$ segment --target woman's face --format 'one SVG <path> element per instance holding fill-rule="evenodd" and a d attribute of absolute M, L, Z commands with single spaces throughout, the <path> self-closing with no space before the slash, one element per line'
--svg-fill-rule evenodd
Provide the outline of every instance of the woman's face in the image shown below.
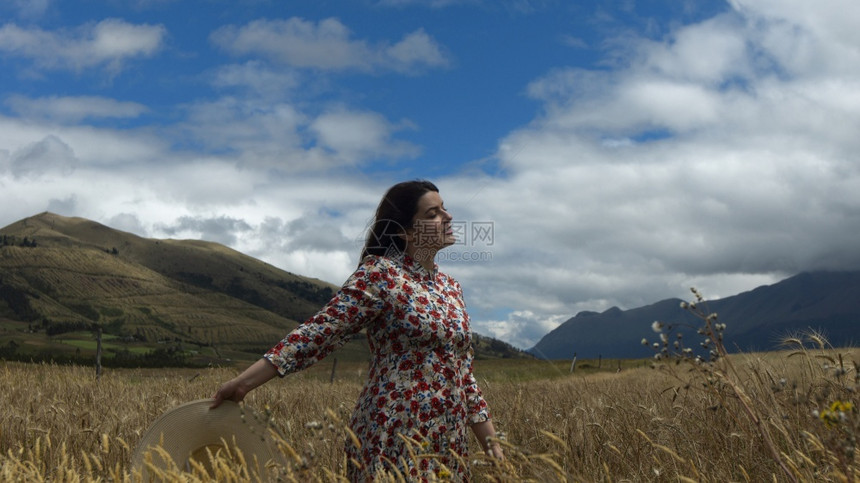
<path fill-rule="evenodd" d="M 433 191 L 428 191 L 418 200 L 416 213 L 413 219 L 413 225 L 407 232 L 409 243 L 417 249 L 423 249 L 438 250 L 456 243 L 456 239 L 451 225 L 452 217 L 444 208 L 444 203 L 439 194 Z"/>

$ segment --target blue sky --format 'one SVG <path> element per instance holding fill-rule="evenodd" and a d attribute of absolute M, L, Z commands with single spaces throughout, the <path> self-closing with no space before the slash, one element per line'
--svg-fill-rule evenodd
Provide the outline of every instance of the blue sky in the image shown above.
<path fill-rule="evenodd" d="M 692 285 L 711 298 L 731 295 L 808 269 L 860 269 L 860 228 L 860 35 L 860 7 L 852 0 L 633 1 L 577 2 L 545 0 L 378 0 L 326 1 L 22 0 L 0 2 L 0 227 L 43 211 L 87 218 L 150 238 L 195 238 L 219 242 L 293 272 L 340 284 L 355 265 L 365 228 L 382 193 L 394 182 L 415 178 L 433 179 L 463 230 L 462 243 L 441 253 L 440 266 L 463 283 L 475 330 L 525 348 L 578 311 L 631 308 L 687 293 Z"/>

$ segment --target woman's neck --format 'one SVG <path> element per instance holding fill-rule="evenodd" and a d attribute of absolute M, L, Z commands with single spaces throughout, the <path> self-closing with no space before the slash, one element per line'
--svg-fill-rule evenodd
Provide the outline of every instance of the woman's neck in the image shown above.
<path fill-rule="evenodd" d="M 426 248 L 417 248 L 408 243 L 405 249 L 405 254 L 407 255 L 417 262 L 428 271 L 432 273 L 435 267 L 435 259 L 436 251 Z"/>

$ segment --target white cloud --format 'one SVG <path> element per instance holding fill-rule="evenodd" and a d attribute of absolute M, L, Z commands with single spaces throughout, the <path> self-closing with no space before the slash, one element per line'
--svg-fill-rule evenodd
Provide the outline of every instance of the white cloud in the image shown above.
<path fill-rule="evenodd" d="M 436 43 L 422 28 L 421 29 L 407 35 L 400 41 L 382 51 L 380 63 L 390 65 L 392 69 L 400 71 L 408 71 L 414 66 L 424 64 L 431 66 L 445 66 L 449 63 Z"/>
<path fill-rule="evenodd" d="M 643 73 L 651 72 L 664 78 L 682 81 L 695 81 L 707 86 L 722 83 L 735 77 L 748 77 L 751 73 L 752 68 L 748 54 L 748 41 L 742 30 L 747 28 L 737 15 L 723 14 L 706 21 L 678 29 L 667 42 L 643 41 L 633 48 L 640 50 L 634 60 Z"/>
<path fill-rule="evenodd" d="M 544 335 L 571 317 L 556 314 L 536 313 L 530 310 L 514 310 L 508 314 L 506 318 L 501 320 L 483 320 L 473 323 L 472 330 L 480 334 L 506 341 L 515 341 L 520 347 L 529 348 L 536 344 Z"/>
<path fill-rule="evenodd" d="M 175 239 L 201 239 L 216 242 L 228 246 L 234 246 L 239 236 L 248 233 L 252 228 L 248 223 L 241 219 L 221 215 L 216 217 L 188 216 L 180 216 L 173 224 L 160 224 L 156 226 L 156 230 L 167 235 L 167 237 Z"/>
<path fill-rule="evenodd" d="M 397 159 L 415 156 L 418 148 L 410 143 L 398 140 L 393 136 L 399 131 L 413 127 L 408 121 L 392 123 L 379 114 L 371 111 L 354 111 L 342 106 L 314 115 L 304 113 L 295 105 L 287 103 L 272 103 L 264 99 L 224 97 L 210 102 L 199 102 L 188 106 L 188 119 L 184 130 L 211 152 L 225 154 L 248 166 L 269 167 L 292 172 L 319 171 L 345 165 L 359 165 L 378 158 Z"/>
<path fill-rule="evenodd" d="M 860 57 L 860 32 L 855 28 L 860 19 L 860 11 L 851 0 L 834 0 L 815 4 L 799 0 L 732 0 L 731 4 L 744 17 L 753 33 L 752 39 L 764 54 L 772 56 L 775 62 L 789 74 L 810 77 L 826 77 L 836 74 L 857 75 L 860 70 L 858 63 Z"/>
<path fill-rule="evenodd" d="M 15 112 L 25 118 L 36 118 L 66 122 L 77 122 L 84 119 L 111 118 L 134 118 L 149 110 L 146 106 L 132 102 L 123 102 L 108 98 L 93 96 L 80 96 L 76 97 L 64 96 L 52 96 L 33 99 L 22 96 L 10 96 L 5 102 Z"/>
<path fill-rule="evenodd" d="M 709 297 L 726 296 L 809 269 L 860 269 L 860 248 L 852 241 L 860 228 L 860 190 L 860 165 L 855 161 L 860 144 L 860 106 L 857 101 L 858 71 L 829 59 L 854 57 L 846 48 L 853 33 L 826 32 L 816 22 L 831 23 L 829 13 L 804 14 L 771 9 L 776 4 L 745 2 L 746 9 L 680 29 L 663 42 L 631 42 L 628 48 L 635 54 L 625 68 L 609 71 L 557 70 L 531 83 L 529 94 L 545 103 L 544 115 L 501 140 L 498 153 L 506 178 L 477 185 L 468 177 L 446 181 L 456 198 L 469 200 L 464 215 L 490 212 L 497 228 L 492 263 L 457 264 L 452 268 L 466 284 L 479 325 L 520 345 L 532 342 L 531 329 L 543 330 L 583 309 L 601 311 L 613 305 L 628 309 L 672 296 L 686 297 L 688 286 L 697 286 Z M 503 306 L 522 313 L 502 320 L 492 315 Z M 784 46 L 803 46 L 794 58 Z M 761 65 L 763 56 L 777 65 Z M 544 328 L 537 320 L 552 322 Z"/>
<path fill-rule="evenodd" d="M 70 147 L 82 164 L 110 166 L 139 163 L 146 163 L 157 160 L 163 160 L 166 141 L 145 130 L 141 131 L 125 131 L 110 129 L 101 129 L 85 126 L 59 126 L 52 123 L 33 121 L 23 122 L 14 118 L 10 118 L 0 115 L 0 147 L 12 151 L 20 149 L 24 146 L 39 142 L 47 136 L 53 136 Z"/>
<path fill-rule="evenodd" d="M 366 41 L 352 39 L 350 30 L 336 18 L 328 18 L 316 23 L 296 17 L 285 20 L 257 20 L 240 27 L 232 26 L 221 27 L 210 35 L 212 42 L 232 54 L 240 56 L 259 55 L 294 67 L 336 71 L 343 70 L 373 71 L 380 70 L 391 70 L 408 72 L 429 67 L 445 67 L 448 62 L 437 43 L 422 30 L 412 32 L 394 44 L 383 43 L 372 45 Z"/>
<path fill-rule="evenodd" d="M 333 152 L 333 156 L 342 162 L 348 164 L 353 164 L 363 159 L 376 157 L 397 158 L 417 155 L 417 147 L 405 142 L 399 142 L 392 139 L 392 134 L 401 128 L 390 123 L 378 113 L 368 112 L 353 112 L 342 110 L 338 110 L 321 114 L 309 126 L 310 130 L 315 133 L 318 145 Z"/>
<path fill-rule="evenodd" d="M 46 176 L 67 176 L 74 171 L 78 161 L 72 149 L 60 139 L 53 135 L 49 135 L 37 142 L 25 145 L 12 153 L 6 163 L 11 174 L 15 178 L 23 178 L 36 179 Z"/>
<path fill-rule="evenodd" d="M 212 84 L 219 88 L 238 88 L 247 89 L 252 96 L 270 99 L 282 99 L 295 90 L 302 83 L 298 72 L 287 70 L 277 70 L 267 67 L 262 61 L 253 60 L 242 64 L 225 65 L 217 69 L 213 77 Z"/>
<path fill-rule="evenodd" d="M 8 23 L 0 27 L 0 52 L 8 56 L 20 57 L 31 60 L 38 68 L 53 69 L 66 69 L 79 71 L 87 68 L 102 67 L 115 74 L 121 70 L 125 61 L 132 58 L 153 56 L 162 46 L 166 35 L 166 29 L 160 25 L 137 25 L 128 23 L 120 19 L 106 19 L 96 23 L 84 25 L 73 30 L 49 31 L 36 28 L 22 28 L 14 24 Z"/>

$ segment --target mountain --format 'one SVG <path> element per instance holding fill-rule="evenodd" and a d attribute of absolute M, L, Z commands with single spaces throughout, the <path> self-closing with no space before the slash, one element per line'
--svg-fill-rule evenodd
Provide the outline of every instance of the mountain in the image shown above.
<path fill-rule="evenodd" d="M 302 321 L 317 312 L 332 296 L 338 287 L 319 280 L 293 274 L 216 243 L 194 240 L 163 240 L 142 238 L 86 219 L 65 217 L 46 212 L 17 222 L 0 229 L 0 357 L 24 359 L 79 358 L 91 361 L 95 346 L 93 333 L 101 327 L 106 357 L 119 365 L 207 363 L 230 358 L 244 360 L 256 358 Z M 347 360 L 366 360 L 369 354 L 365 337 L 357 336 L 337 353 Z M 482 354 L 493 354 L 488 343 Z"/>
<path fill-rule="evenodd" d="M 834 347 L 849 346 L 860 340 L 860 271 L 802 273 L 772 285 L 764 286 L 733 296 L 700 304 L 709 313 L 716 313 L 720 322 L 727 325 L 724 335 L 725 346 L 730 350 L 756 351 L 778 349 L 782 338 L 812 329 L 823 333 Z M 581 312 L 543 337 L 529 352 L 541 358 L 554 359 L 570 359 L 575 354 L 581 358 L 628 358 L 651 357 L 653 350 L 640 344 L 644 337 L 653 343 L 658 337 L 650 327 L 655 320 L 673 326 L 673 332 L 680 332 L 688 346 L 699 344 L 695 330 L 702 322 L 682 307 L 680 299 L 667 299 L 654 304 L 625 311 L 614 307 L 602 313 Z"/>

